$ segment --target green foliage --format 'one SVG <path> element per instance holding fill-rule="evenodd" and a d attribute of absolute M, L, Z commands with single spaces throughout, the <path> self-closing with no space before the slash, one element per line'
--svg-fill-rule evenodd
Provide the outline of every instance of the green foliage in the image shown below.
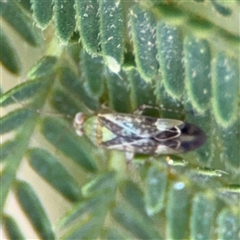
<path fill-rule="evenodd" d="M 231 126 L 236 121 L 237 115 L 236 116 L 239 89 L 239 85 L 238 70 L 236 63 L 230 59 L 224 54 L 222 52 L 217 55 L 216 60 L 213 67 L 214 68 L 213 77 L 213 87 L 214 109 L 216 120 L 220 125 L 227 126 Z"/>
<path fill-rule="evenodd" d="M 14 219 L 12 217 L 5 215 L 7 216 L 3 216 L 4 224 L 5 231 L 7 232 L 9 239 L 14 239 L 23 240 L 25 239 L 18 226 Z"/>
<path fill-rule="evenodd" d="M 62 42 L 68 42 L 75 28 L 75 17 L 74 0 L 67 0 L 69 1 L 63 0 L 57 0 L 55 1 L 54 2 L 54 18 L 56 25 L 56 33 Z"/>
<path fill-rule="evenodd" d="M 33 16 L 38 25 L 42 28 L 46 28 L 52 18 L 53 11 L 52 7 L 53 5 L 52 0 L 46 1 L 31 0 L 33 12 Z"/>
<path fill-rule="evenodd" d="M 123 55 L 125 47 L 124 34 L 124 30 L 125 25 L 123 19 L 123 1 L 113 1 L 103 0 L 99 2 L 100 31 L 100 39 L 102 52 L 106 65 L 114 72 L 118 73 L 123 62 Z"/>
<path fill-rule="evenodd" d="M 5 67 L 11 72 L 15 74 L 19 74 L 21 67 L 19 57 L 11 43 L 11 42 L 5 34 L 2 28 L 0 28 L 0 47 L 1 51 L 0 60 Z"/>
<path fill-rule="evenodd" d="M 158 55 L 160 66 L 160 70 L 163 83 L 164 81 L 165 88 L 169 95 L 171 95 L 175 98 L 178 98 L 182 96 L 184 88 L 184 77 L 183 54 L 183 45 L 181 39 L 180 31 L 175 27 L 171 26 L 167 26 L 164 22 L 159 22 L 156 27 L 157 47 L 158 51 Z"/>
<path fill-rule="evenodd" d="M 98 12 L 99 4 L 97 0 L 91 0 L 87 1 L 83 0 L 85 1 L 76 1 L 76 14 L 77 26 L 81 36 L 81 41 L 83 45 L 85 50 L 90 53 L 93 54 L 97 53 L 97 52 L 99 48 L 99 41 L 100 43 L 99 34 L 100 30 L 99 25 L 100 25 L 99 20 L 99 16 Z"/>
<path fill-rule="evenodd" d="M 191 239 L 211 239 L 211 228 L 213 224 L 214 214 L 216 206 L 215 207 L 215 202 L 209 197 L 205 194 L 199 193 L 194 197 L 193 202 L 192 210 L 191 223 L 191 228 L 192 230 L 191 235 L 192 233 Z M 204 215 L 205 217 L 203 222 L 202 216 Z"/>
<path fill-rule="evenodd" d="M 33 148 L 29 150 L 28 155 L 29 161 L 33 169 L 49 183 L 65 196 L 71 201 L 75 201 L 79 199 L 80 191 L 80 190 L 77 184 L 73 178 L 59 162 L 56 158 L 46 151 L 42 149 L 37 148 Z M 57 169 L 59 171 L 53 171 L 53 169 Z"/>
<path fill-rule="evenodd" d="M 205 3 L 198 0 L 187 3 L 183 1 L 126 1 L 64 0 L 48 1 L 26 0 L 16 1 L 0 1 L 1 14 L 4 24 L 1 28 L 1 47 L 0 60 L 8 71 L 25 79 L 22 83 L 1 94 L 0 104 L 6 114 L 1 116 L 1 190 L 1 215 L 4 232 L 9 239 L 23 239 L 31 237 L 15 213 L 9 207 L 12 194 L 16 205 L 22 210 L 23 219 L 27 218 L 37 238 L 44 239 L 229 239 L 238 239 L 240 230 L 239 221 L 240 182 L 239 135 L 239 30 L 236 16 L 239 12 L 239 1 L 229 3 L 216 0 Z M 171 108 L 172 112 L 163 111 L 162 116 L 177 119 L 184 119 L 201 127 L 206 132 L 208 139 L 206 144 L 192 153 L 176 156 L 136 156 L 132 164 L 126 166 L 124 154 L 94 147 L 86 136 L 78 137 L 71 126 L 75 114 L 80 111 L 89 116 L 105 111 L 104 104 L 111 111 L 130 113 L 141 104 L 148 104 L 167 109 Z M 19 49 L 10 32 L 15 31 L 26 44 L 44 49 L 29 71 L 22 68 L 24 61 L 30 61 L 27 56 L 18 54 Z"/>
<path fill-rule="evenodd" d="M 196 109 L 200 112 L 204 112 L 207 109 L 210 102 L 211 92 L 211 80 L 210 69 L 211 65 L 210 61 L 211 59 L 209 45 L 206 40 L 198 40 L 191 36 L 187 36 L 185 40 L 185 44 L 184 44 L 186 68 L 186 86 L 188 93 L 188 95 L 195 109 Z"/>
<path fill-rule="evenodd" d="M 42 41 L 42 40 L 39 33 L 32 23 L 32 20 L 24 10 L 20 6 L 16 1 L 10 1 L 4 2 L 6 1 L 2 1 L 0 2 L 0 6 L 1 10 L 0 13 L 4 20 L 13 27 L 14 30 L 18 32 L 18 33 L 25 41 L 31 45 L 35 46 L 39 45 Z"/>
<path fill-rule="evenodd" d="M 54 234 L 52 231 L 52 227 L 46 214 L 35 192 L 32 188 L 28 183 L 21 181 L 17 181 L 15 185 L 16 196 L 21 206 L 21 207 L 26 214 L 32 224 L 32 225 L 39 234 L 42 239 L 54 239 Z"/>
<path fill-rule="evenodd" d="M 167 228 L 167 238 L 170 239 L 186 239 L 189 233 L 189 231 L 188 227 L 187 227 L 190 214 L 190 188 L 185 185 L 187 184 L 181 181 L 172 182 L 168 193 L 168 200 L 166 212 Z"/>
<path fill-rule="evenodd" d="M 133 43 L 136 65 L 139 70 L 140 74 L 147 80 L 151 80 L 157 73 L 158 63 L 156 58 L 157 54 L 156 43 L 156 23 L 152 12 L 147 10 L 147 12 L 138 5 L 134 5 L 130 10 L 130 14 L 129 18 L 130 32 Z"/>
<path fill-rule="evenodd" d="M 167 182 L 167 177 L 165 173 L 160 170 L 163 170 L 154 165 L 152 165 L 148 170 L 147 177 L 146 175 L 145 195 L 145 199 L 147 212 L 150 216 L 160 211 L 164 208 L 164 203 L 166 190 Z"/>

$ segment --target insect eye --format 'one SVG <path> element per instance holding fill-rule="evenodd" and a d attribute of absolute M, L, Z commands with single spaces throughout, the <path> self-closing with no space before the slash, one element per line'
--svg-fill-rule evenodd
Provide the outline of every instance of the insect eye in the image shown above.
<path fill-rule="evenodd" d="M 74 123 L 77 125 L 79 125 L 83 124 L 84 120 L 84 114 L 81 112 L 80 112 L 76 114 L 74 119 Z"/>
<path fill-rule="evenodd" d="M 82 112 L 80 112 L 76 114 L 73 122 L 73 125 L 77 134 L 77 135 L 82 136 L 84 134 L 83 131 L 84 115 Z"/>

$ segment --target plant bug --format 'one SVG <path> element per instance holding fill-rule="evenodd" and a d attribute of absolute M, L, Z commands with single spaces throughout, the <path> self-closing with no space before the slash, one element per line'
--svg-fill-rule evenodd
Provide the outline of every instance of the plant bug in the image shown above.
<path fill-rule="evenodd" d="M 97 146 L 109 149 L 114 149 L 126 152 L 127 160 L 131 160 L 134 154 L 137 153 L 154 155 L 165 154 L 177 154 L 191 151 L 201 146 L 206 141 L 206 136 L 203 130 L 196 125 L 178 120 L 152 117 L 143 115 L 118 113 L 99 114 L 89 118 L 85 121 L 83 113 L 80 112 L 76 114 L 74 121 L 74 125 L 77 134 L 81 136 L 84 134 Z M 144 105 L 140 107 L 142 110 L 149 106 Z"/>

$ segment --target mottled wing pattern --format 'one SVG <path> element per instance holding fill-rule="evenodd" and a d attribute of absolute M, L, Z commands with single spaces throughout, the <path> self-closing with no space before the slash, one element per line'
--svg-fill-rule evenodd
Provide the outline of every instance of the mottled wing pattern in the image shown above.
<path fill-rule="evenodd" d="M 101 142 L 101 147 L 104 147 L 110 149 L 122 150 L 122 151 L 138 153 L 147 154 L 157 154 L 162 153 L 160 154 L 169 153 L 175 153 L 177 152 L 180 145 L 179 141 L 175 139 L 161 142 L 161 143 L 156 141 L 155 139 L 147 138 L 139 138 L 121 137 L 117 137 L 113 139 L 105 142 Z"/>
<path fill-rule="evenodd" d="M 99 124 L 103 127 L 107 128 L 110 132 L 114 133 L 114 137 L 104 141 L 101 140 L 99 145 L 106 148 L 119 150 L 129 152 L 149 154 L 173 154 L 190 151 L 199 147 L 206 141 L 206 134 L 198 127 L 192 124 L 172 119 L 161 119 L 152 117 L 129 114 L 117 114 L 99 114 L 98 117 Z"/>
<path fill-rule="evenodd" d="M 100 124 L 101 124 L 117 135 L 127 137 L 136 137 L 147 138 L 156 137 L 156 140 L 165 140 L 171 138 L 175 138 L 180 135 L 180 131 L 177 126 L 182 124 L 182 122 L 178 120 L 168 119 L 162 119 L 146 116 L 141 116 L 130 114 L 120 114 L 117 113 L 113 114 L 99 114 L 98 117 Z"/>

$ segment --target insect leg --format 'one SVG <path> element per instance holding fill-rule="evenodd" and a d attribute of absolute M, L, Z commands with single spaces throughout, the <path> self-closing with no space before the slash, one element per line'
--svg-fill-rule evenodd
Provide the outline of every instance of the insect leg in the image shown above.
<path fill-rule="evenodd" d="M 183 110 L 169 109 L 162 106 L 153 106 L 145 104 L 144 105 L 140 105 L 137 109 L 134 110 L 133 114 L 140 115 L 152 116 L 159 117 L 162 111 L 167 112 L 174 113 L 183 114 Z M 171 118 L 173 118 L 172 116 Z"/>
<path fill-rule="evenodd" d="M 134 156 L 134 152 L 125 152 L 126 162 L 127 165 L 130 165 L 132 162 L 132 160 Z"/>
<path fill-rule="evenodd" d="M 142 115 L 145 110 L 148 109 L 155 109 L 159 111 L 161 109 L 159 107 L 151 106 L 152 105 L 142 104 L 144 105 L 140 105 L 138 108 L 133 111 L 133 114 L 140 115 Z"/>

